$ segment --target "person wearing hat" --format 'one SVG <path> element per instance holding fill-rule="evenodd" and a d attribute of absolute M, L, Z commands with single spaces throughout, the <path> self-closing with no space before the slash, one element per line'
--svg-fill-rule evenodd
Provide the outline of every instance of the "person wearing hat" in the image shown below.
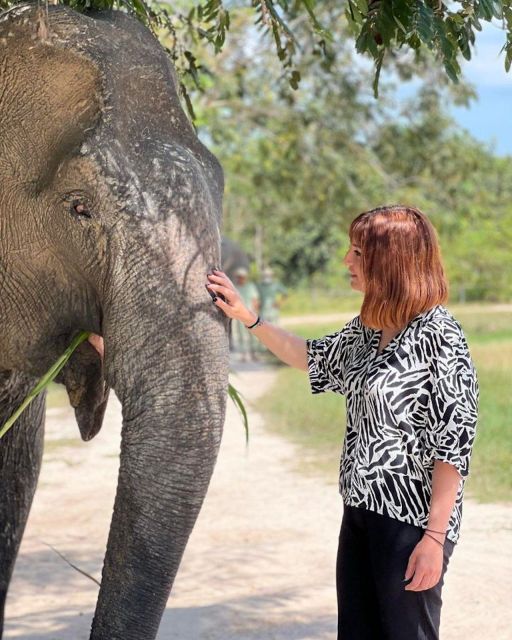
<path fill-rule="evenodd" d="M 247 331 L 243 323 L 238 320 L 234 319 L 232 323 L 232 346 L 234 351 L 238 353 L 241 361 L 257 360 L 256 352 L 257 346 L 257 342 L 255 338 L 251 333 Z M 248 270 L 244 267 L 237 267 L 234 272 L 235 285 L 246 308 L 252 311 L 258 315 L 260 311 L 260 298 L 258 290 L 255 284 L 249 281 L 248 276 Z"/>

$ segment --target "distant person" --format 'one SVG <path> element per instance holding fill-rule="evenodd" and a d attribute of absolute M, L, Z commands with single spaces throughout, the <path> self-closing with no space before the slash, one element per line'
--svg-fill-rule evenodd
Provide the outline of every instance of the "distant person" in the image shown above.
<path fill-rule="evenodd" d="M 352 222 L 349 232 L 350 247 L 343 261 L 349 270 L 352 288 L 365 293 L 360 314 L 338 331 L 322 338 L 304 340 L 262 319 L 244 303 L 232 282 L 219 270 L 208 276 L 211 291 L 224 294 L 225 302 L 218 297 L 214 303 L 228 316 L 239 320 L 282 361 L 308 373 L 313 394 L 330 390 L 346 396 L 347 422 L 340 473 L 340 490 L 344 505 L 337 560 L 338 640 L 439 640 L 442 582 L 459 533 L 464 485 L 467 476 L 476 427 L 479 392 L 476 373 L 461 326 L 444 305 L 447 298 L 447 285 L 435 230 L 425 215 L 415 208 L 397 205 L 381 207 L 362 213 Z"/>
<path fill-rule="evenodd" d="M 232 345 L 233 349 L 239 356 L 240 360 L 244 362 L 257 360 L 257 343 L 255 337 L 247 331 L 244 325 L 238 320 L 234 319 L 232 323 Z M 260 308 L 260 298 L 258 290 L 255 284 L 248 279 L 249 274 L 247 269 L 243 267 L 238 267 L 234 272 L 235 284 L 241 299 L 246 308 L 258 315 Z"/>
<path fill-rule="evenodd" d="M 279 309 L 283 300 L 287 295 L 287 290 L 279 281 L 275 280 L 273 271 L 269 266 L 262 270 L 262 276 L 258 286 L 261 301 L 260 314 L 262 318 L 272 323 L 278 323 L 279 319 Z"/>

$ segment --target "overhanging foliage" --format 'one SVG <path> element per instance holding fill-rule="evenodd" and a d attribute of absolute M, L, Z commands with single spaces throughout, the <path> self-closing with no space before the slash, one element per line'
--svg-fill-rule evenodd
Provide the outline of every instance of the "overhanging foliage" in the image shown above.
<path fill-rule="evenodd" d="M 296 89 L 301 79 L 297 61 L 305 47 L 310 47 L 329 64 L 329 46 L 335 34 L 343 33 L 348 26 L 354 36 L 357 51 L 373 59 L 375 67 L 374 92 L 377 96 L 380 72 L 387 59 L 395 57 L 399 51 L 410 50 L 418 57 L 429 50 L 455 83 L 461 75 L 460 58 L 471 59 L 477 32 L 482 30 L 483 23 L 493 21 L 503 26 L 504 67 L 509 71 L 512 61 L 512 8 L 509 1 L 497 0 L 462 0 L 446 3 L 439 0 L 355 0 L 318 2 L 311 0 L 210 0 L 197 4 L 189 0 L 180 0 L 170 3 L 152 0 L 61 0 L 76 10 L 86 12 L 92 9 L 119 9 L 132 14 L 148 26 L 163 43 L 179 72 L 198 86 L 201 66 L 198 62 L 203 45 L 213 48 L 216 53 L 223 49 L 231 23 L 231 16 L 234 12 L 246 9 L 252 11 L 254 24 L 273 40 L 276 52 L 290 85 Z M 339 23 L 326 28 L 318 16 L 319 12 L 325 12 L 326 8 L 339 11 Z M 19 0 L 0 0 L 0 10 L 19 4 Z M 305 43 L 301 36 L 306 22 L 311 36 Z M 190 100 L 185 90 L 185 96 L 191 112 Z"/>

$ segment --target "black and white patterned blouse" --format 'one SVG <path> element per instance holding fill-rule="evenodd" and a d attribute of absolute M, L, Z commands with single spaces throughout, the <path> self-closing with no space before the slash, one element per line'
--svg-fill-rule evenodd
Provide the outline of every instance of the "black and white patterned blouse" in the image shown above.
<path fill-rule="evenodd" d="M 346 504 L 367 509 L 423 528 L 427 526 L 430 508 L 433 466 L 436 459 L 455 465 L 462 477 L 454 509 L 450 519 L 447 536 L 452 542 L 457 542 L 461 517 L 464 480 L 468 473 L 470 456 L 475 435 L 479 392 L 476 374 L 461 326 L 444 306 L 438 305 L 414 318 L 381 352 L 377 353 L 381 332 L 367 328 L 357 316 L 340 331 L 322 338 L 307 340 L 309 376 L 313 393 L 332 391 L 346 395 L 347 425 L 340 468 L 340 492 Z"/>

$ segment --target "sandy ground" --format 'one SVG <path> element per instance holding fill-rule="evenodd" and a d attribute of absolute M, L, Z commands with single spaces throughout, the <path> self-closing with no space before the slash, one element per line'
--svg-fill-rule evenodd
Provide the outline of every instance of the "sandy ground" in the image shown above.
<path fill-rule="evenodd" d="M 218 462 L 208 496 L 186 551 L 158 636 L 159 640 L 331 640 L 335 638 L 336 617 L 334 565 L 341 506 L 334 477 L 329 484 L 320 478 L 303 477 L 292 470 L 295 450 L 292 444 L 265 431 L 258 413 L 251 407 L 251 443 L 246 450 L 242 425 L 233 406 L 229 403 L 225 432 Z M 116 484 L 121 419 L 119 403 L 112 397 L 102 432 L 90 444 L 65 440 L 76 437 L 77 429 L 70 409 L 50 409 L 47 422 L 47 448 L 41 479 L 9 595 L 5 638 L 29 640 L 87 640 L 97 595 L 97 586 L 64 563 L 46 544 L 51 544 L 78 566 L 99 579 Z M 512 636 L 512 505 L 481 505 L 466 501 L 461 540 L 454 553 L 445 583 L 442 640 L 510 640 Z M 234 381 L 254 408 L 257 397 L 272 383 L 273 373 L 259 366 L 246 365 Z"/>

